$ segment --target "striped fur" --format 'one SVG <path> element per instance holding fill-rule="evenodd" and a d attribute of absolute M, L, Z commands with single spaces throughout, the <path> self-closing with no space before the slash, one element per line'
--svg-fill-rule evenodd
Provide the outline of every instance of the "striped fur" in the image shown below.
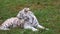
<path fill-rule="evenodd" d="M 36 27 L 44 29 L 46 28 L 40 25 L 39 24 L 38 20 L 37 19 L 33 13 L 31 12 L 29 8 L 24 8 L 23 10 L 19 11 L 18 15 L 16 16 L 18 17 L 13 17 L 9 19 L 8 19 L 3 23 L 2 24 L 0 27 L 0 29 L 5 30 L 9 30 L 8 26 L 9 28 L 12 24 L 14 26 L 12 27 L 20 26 L 24 28 L 25 29 L 31 29 L 33 31 L 37 31 L 39 30 L 34 27 Z M 48 30 L 47 28 L 46 30 Z M 21 19 L 21 20 L 20 21 L 20 19 Z"/>
<path fill-rule="evenodd" d="M 18 19 L 17 17 L 13 17 L 8 19 L 4 22 L 3 22 L 1 26 L 0 25 L 0 30 L 9 30 L 9 28 L 10 26 L 15 27 L 19 26 L 20 27 L 24 27 L 20 25 L 24 23 L 24 20 L 22 19 Z"/>
<path fill-rule="evenodd" d="M 24 28 L 27 29 L 32 29 L 33 31 L 37 31 L 37 29 L 33 27 L 36 27 L 44 29 L 46 28 L 40 25 L 39 24 L 38 20 L 37 19 L 33 13 L 31 12 L 29 8 L 24 8 L 23 10 L 19 11 L 19 12 L 17 16 L 17 18 L 19 18 L 24 19 L 26 23 L 24 24 Z"/>

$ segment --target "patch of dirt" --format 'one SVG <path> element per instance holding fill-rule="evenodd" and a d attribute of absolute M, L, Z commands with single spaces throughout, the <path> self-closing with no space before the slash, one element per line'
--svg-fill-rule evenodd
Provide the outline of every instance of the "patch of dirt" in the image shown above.
<path fill-rule="evenodd" d="M 56 5 L 60 5 L 60 0 L 55 0 L 49 4 L 53 5 L 56 6 Z"/>

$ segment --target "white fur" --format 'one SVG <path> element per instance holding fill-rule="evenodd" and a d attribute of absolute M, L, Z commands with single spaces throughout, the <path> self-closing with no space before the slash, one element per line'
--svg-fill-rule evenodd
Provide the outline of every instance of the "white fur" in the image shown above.
<path fill-rule="evenodd" d="M 24 25 L 24 29 L 31 29 L 33 31 L 39 31 L 35 28 L 34 27 L 42 28 L 40 29 L 44 29 L 46 28 L 40 25 L 39 24 L 38 20 L 37 19 L 33 13 L 31 12 L 29 8 L 24 8 L 23 10 L 19 11 L 19 12 L 17 16 L 17 17 L 22 19 L 26 19 L 29 21 L 26 21 Z M 27 12 L 25 12 L 26 9 Z M 28 19 L 28 18 L 29 18 L 30 19 Z M 31 25 L 31 23 L 32 23 L 32 24 Z"/>
<path fill-rule="evenodd" d="M 13 26 L 11 27 L 17 27 L 17 25 L 20 26 L 21 22 L 22 24 L 24 20 L 21 20 L 16 17 L 13 17 L 8 19 L 3 23 L 2 24 L 0 27 L 0 30 L 9 30 L 8 26 L 9 28 L 12 24 Z"/>
<path fill-rule="evenodd" d="M 24 10 L 19 11 L 18 15 L 16 16 L 18 17 L 15 17 L 8 19 L 1 25 L 0 29 L 5 30 L 9 30 L 9 28 L 6 28 L 13 24 L 13 27 L 16 27 L 18 24 L 18 27 L 21 23 L 25 24 L 23 25 L 24 29 L 31 29 L 33 31 L 37 31 L 39 30 L 34 27 L 37 27 L 43 29 L 44 29 L 46 28 L 38 24 L 40 23 L 38 21 L 34 14 L 30 11 L 29 10 L 31 9 L 27 8 L 22 9 Z M 49 30 L 47 27 L 46 30 Z M 27 11 L 29 12 L 25 12 L 25 10 Z M 23 20 L 20 20 L 21 19 Z"/>

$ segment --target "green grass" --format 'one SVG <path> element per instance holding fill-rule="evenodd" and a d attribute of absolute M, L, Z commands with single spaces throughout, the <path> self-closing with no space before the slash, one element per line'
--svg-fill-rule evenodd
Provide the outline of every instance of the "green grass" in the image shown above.
<path fill-rule="evenodd" d="M 20 9 L 21 11 L 24 7 L 29 6 L 30 6 L 30 8 L 36 16 L 40 24 L 50 29 L 49 31 L 43 30 L 41 29 L 40 28 L 38 32 L 34 32 L 30 30 L 26 30 L 16 27 L 18 28 L 12 28 L 12 29 L 8 31 L 4 31 L 0 30 L 0 34 L 60 34 L 60 0 L 0 0 L 0 25 L 2 23 L 7 19 L 11 17 L 15 17 L 18 13 Z"/>

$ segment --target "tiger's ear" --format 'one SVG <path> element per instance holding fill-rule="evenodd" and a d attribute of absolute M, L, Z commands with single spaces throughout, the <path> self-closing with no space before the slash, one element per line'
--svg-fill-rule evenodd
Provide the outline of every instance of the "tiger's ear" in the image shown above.
<path fill-rule="evenodd" d="M 30 8 L 26 8 L 28 7 L 24 8 L 24 10 L 30 10 Z"/>

